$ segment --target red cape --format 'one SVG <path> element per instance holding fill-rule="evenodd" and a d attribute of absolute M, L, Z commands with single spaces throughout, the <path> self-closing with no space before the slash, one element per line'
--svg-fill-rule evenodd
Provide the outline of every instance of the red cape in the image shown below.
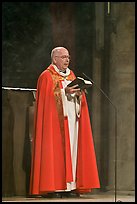
<path fill-rule="evenodd" d="M 30 177 L 30 194 L 43 194 L 43 193 L 66 189 L 66 183 L 72 181 L 72 171 L 70 151 L 69 135 L 68 126 L 68 122 L 67 117 L 63 117 L 63 111 L 61 95 L 61 82 L 63 78 L 55 72 L 53 67 L 51 64 L 40 76 L 38 80 L 37 86 L 36 101 L 36 108 L 34 120 L 34 124 L 35 124 L 33 141 L 32 152 L 31 179 Z M 87 192 L 94 188 L 99 188 L 100 186 L 97 167 L 93 140 L 92 135 L 88 110 L 85 94 L 82 95 L 81 111 L 81 115 L 79 121 L 78 144 L 77 166 L 76 181 L 76 187 L 78 192 Z M 75 77 L 73 72 L 71 71 L 68 77 L 69 80 L 73 80 Z"/>

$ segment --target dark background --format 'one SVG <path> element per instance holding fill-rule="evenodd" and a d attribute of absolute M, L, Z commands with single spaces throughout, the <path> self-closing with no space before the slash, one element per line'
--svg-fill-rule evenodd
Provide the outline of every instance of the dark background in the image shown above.
<path fill-rule="evenodd" d="M 74 70 L 76 74 L 80 74 L 84 69 L 87 74 L 92 72 L 92 51 L 94 47 L 95 40 L 94 13 L 94 2 L 65 2 L 32 2 L 34 3 L 26 2 L 5 2 L 2 6 L 2 49 L 3 53 L 2 74 L 2 86 L 19 87 L 36 88 L 36 82 L 39 75 L 50 63 L 50 54 L 52 49 L 57 46 L 64 46 L 70 51 L 71 59 L 70 68 Z"/>

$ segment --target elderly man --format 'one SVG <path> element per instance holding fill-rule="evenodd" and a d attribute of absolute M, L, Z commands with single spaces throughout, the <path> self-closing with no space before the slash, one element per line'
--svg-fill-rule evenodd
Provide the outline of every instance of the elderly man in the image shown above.
<path fill-rule="evenodd" d="M 51 53 L 51 60 L 52 62 L 47 69 L 42 72 L 38 79 L 36 97 L 36 104 L 34 122 L 34 131 L 32 147 L 32 163 L 31 167 L 30 190 L 30 195 L 44 195 L 47 197 L 69 195 L 74 195 L 74 192 L 79 194 L 89 192 L 94 188 L 100 188 L 96 159 L 88 110 L 85 93 L 75 86 L 69 87 L 67 85 L 76 78 L 72 70 L 68 68 L 70 60 L 69 51 L 63 47 L 55 47 Z"/>

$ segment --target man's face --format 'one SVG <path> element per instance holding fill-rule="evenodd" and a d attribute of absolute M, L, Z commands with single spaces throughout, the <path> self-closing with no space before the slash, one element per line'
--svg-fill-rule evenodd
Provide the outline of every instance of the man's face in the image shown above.
<path fill-rule="evenodd" d="M 57 50 L 54 55 L 54 63 L 58 68 L 59 69 L 63 71 L 65 71 L 69 65 L 70 59 L 69 53 L 67 49 L 63 48 L 62 48 L 58 50 Z"/>

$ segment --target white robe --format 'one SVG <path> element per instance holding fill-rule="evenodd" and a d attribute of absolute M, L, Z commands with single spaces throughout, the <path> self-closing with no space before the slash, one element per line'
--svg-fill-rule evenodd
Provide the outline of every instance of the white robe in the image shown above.
<path fill-rule="evenodd" d="M 70 191 L 76 189 L 76 180 L 75 182 L 76 174 L 76 167 L 77 155 L 78 137 L 78 118 L 80 115 L 80 105 L 77 100 L 77 99 L 74 94 L 68 95 L 70 96 L 65 95 L 65 87 L 72 81 L 69 81 L 64 78 L 64 81 L 62 81 L 62 85 L 63 89 L 61 89 L 63 106 L 64 113 L 65 114 L 63 115 L 68 117 L 68 121 L 70 140 L 71 155 L 72 163 L 73 181 L 74 182 L 67 183 L 67 189 L 64 191 Z M 66 73 L 64 73 L 60 72 L 56 66 L 54 65 L 55 70 L 62 76 L 64 76 L 64 77 L 69 75 L 70 71 L 68 68 L 66 71 Z"/>

